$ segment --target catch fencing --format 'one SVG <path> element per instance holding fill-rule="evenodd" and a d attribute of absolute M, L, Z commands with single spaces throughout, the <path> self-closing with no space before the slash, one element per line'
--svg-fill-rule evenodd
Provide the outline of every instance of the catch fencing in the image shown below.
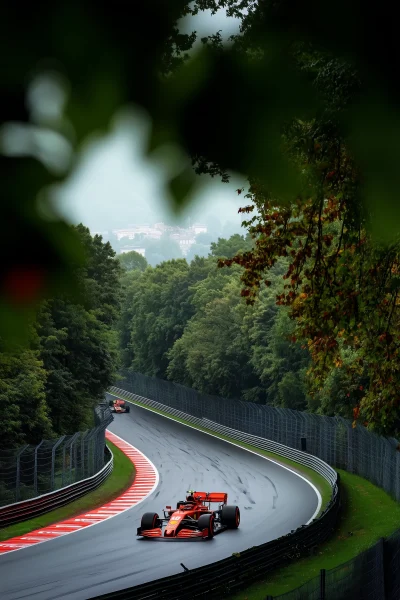
<path fill-rule="evenodd" d="M 26 445 L 20 448 L 14 449 L 0 448 L 0 515 L 6 511 L 2 507 L 30 500 L 73 485 L 79 482 L 92 478 L 101 472 L 105 465 L 105 460 L 110 461 L 110 455 L 105 456 L 105 430 L 114 418 L 107 404 L 101 404 L 95 408 L 95 427 L 89 430 L 51 440 L 43 440 L 36 446 Z M 97 480 L 92 480 L 91 485 L 97 484 Z M 81 488 L 73 488 L 76 492 Z"/>

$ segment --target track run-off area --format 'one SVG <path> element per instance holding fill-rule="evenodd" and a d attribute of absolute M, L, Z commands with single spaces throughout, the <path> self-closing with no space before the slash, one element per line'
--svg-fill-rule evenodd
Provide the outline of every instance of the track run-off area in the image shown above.
<path fill-rule="evenodd" d="M 56 536 L 46 543 L 32 543 L 19 550 L 0 554 L 0 600 L 34 599 L 39 600 L 82 600 L 170 575 L 182 572 L 181 562 L 189 569 L 211 563 L 281 536 L 310 521 L 319 510 L 320 498 L 313 485 L 303 477 L 269 459 L 132 404 L 130 413 L 118 414 L 108 429 L 111 441 L 128 442 L 124 449 L 131 454 L 134 463 L 133 450 L 138 449 L 138 473 L 134 485 L 151 482 L 153 491 L 143 488 L 135 488 L 143 495 L 130 496 L 131 506 L 119 504 L 121 511 L 116 512 L 116 503 L 109 514 L 102 507 L 95 523 L 90 523 L 68 534 Z M 175 506 L 179 500 L 183 500 L 188 489 L 228 492 L 228 503 L 238 505 L 241 511 L 241 524 L 239 530 L 228 530 L 210 541 L 166 542 L 140 539 L 135 535 L 143 512 L 152 511 L 162 514 L 162 509 L 167 505 Z M 149 474 L 148 465 L 144 467 L 142 453 L 154 467 L 154 480 Z"/>

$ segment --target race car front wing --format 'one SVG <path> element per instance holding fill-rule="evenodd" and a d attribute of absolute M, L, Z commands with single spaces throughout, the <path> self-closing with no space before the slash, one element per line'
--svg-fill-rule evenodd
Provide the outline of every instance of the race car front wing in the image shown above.
<path fill-rule="evenodd" d="M 179 530 L 176 536 L 165 536 L 161 527 L 148 530 L 142 530 L 140 526 L 137 530 L 137 536 L 149 539 L 163 541 L 174 541 L 203 540 L 208 539 L 208 530 L 207 528 L 201 531 L 193 528 L 183 528 Z M 223 525 L 218 523 L 214 530 L 214 536 L 228 528 Z"/>
<path fill-rule="evenodd" d="M 178 540 L 197 539 L 206 539 L 208 535 L 208 531 L 206 528 L 202 531 L 191 529 L 187 529 L 183 528 L 174 536 L 165 536 L 161 528 L 156 528 L 148 530 L 143 530 L 140 528 L 137 529 L 137 535 L 149 539 L 156 539 L 168 541 Z"/>

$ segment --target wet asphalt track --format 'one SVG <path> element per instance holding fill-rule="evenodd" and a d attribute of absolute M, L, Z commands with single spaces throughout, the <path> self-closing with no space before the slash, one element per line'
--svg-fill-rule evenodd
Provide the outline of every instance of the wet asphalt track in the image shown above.
<path fill-rule="evenodd" d="M 109 429 L 138 448 L 154 463 L 160 474 L 159 486 L 148 499 L 122 514 L 88 529 L 28 548 L 0 556 L 0 600 L 54 600 L 59 599 L 82 600 L 172 574 L 182 572 L 181 561 L 189 569 L 216 561 L 247 548 L 276 538 L 307 522 L 314 515 L 318 501 L 315 491 L 303 480 L 276 464 L 234 446 L 133 405 L 129 414 L 117 414 Z M 136 529 L 140 524 L 140 515 L 148 510 L 160 513 L 167 503 L 175 506 L 189 488 L 207 491 L 227 491 L 229 504 L 237 504 L 241 510 L 241 526 L 237 531 L 225 531 L 209 542 L 155 542 L 136 538 Z"/>

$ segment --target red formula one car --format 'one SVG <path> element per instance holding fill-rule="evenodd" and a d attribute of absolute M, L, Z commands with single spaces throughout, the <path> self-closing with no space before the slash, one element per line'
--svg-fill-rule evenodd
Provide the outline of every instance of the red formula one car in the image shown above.
<path fill-rule="evenodd" d="M 110 400 L 109 405 L 113 407 L 112 411 L 116 413 L 129 413 L 130 411 L 130 405 L 125 401 L 120 399 L 116 399 L 114 400 Z"/>
<path fill-rule="evenodd" d="M 193 491 L 189 490 L 185 501 L 179 501 L 175 510 L 168 506 L 163 510 L 165 518 L 160 518 L 157 513 L 148 512 L 142 516 L 141 525 L 137 530 L 137 535 L 144 538 L 170 540 L 197 539 L 210 540 L 218 533 L 226 529 L 237 529 L 240 523 L 240 511 L 237 506 L 227 505 L 227 493 L 215 492 L 210 493 Z M 219 503 L 217 511 L 211 509 L 211 503 Z"/>

